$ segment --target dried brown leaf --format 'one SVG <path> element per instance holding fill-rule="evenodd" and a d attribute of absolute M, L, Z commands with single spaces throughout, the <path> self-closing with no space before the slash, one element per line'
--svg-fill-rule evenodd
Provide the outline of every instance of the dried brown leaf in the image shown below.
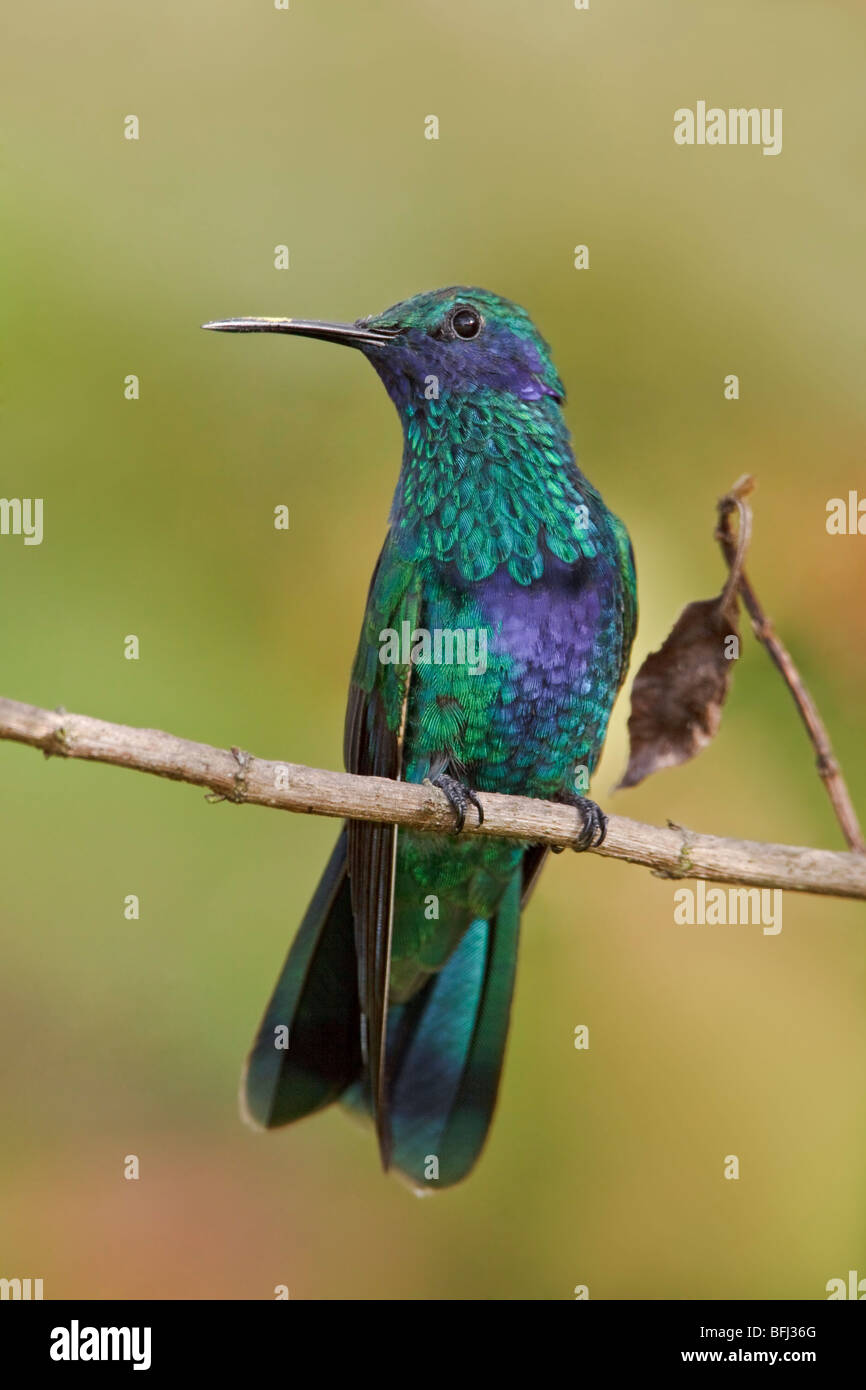
<path fill-rule="evenodd" d="M 630 744 L 629 763 L 618 787 L 633 787 L 657 770 L 687 762 L 706 747 L 717 732 L 733 666 L 729 638 L 736 638 L 736 653 L 739 649 L 737 603 L 724 591 L 717 598 L 692 602 L 684 608 L 661 648 L 648 656 L 633 681 L 628 727 Z"/>

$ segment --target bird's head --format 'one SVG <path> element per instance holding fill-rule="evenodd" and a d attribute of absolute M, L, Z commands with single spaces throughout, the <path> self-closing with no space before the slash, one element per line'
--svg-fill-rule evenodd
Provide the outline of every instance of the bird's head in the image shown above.
<path fill-rule="evenodd" d="M 524 310 L 506 299 L 477 288 L 453 287 L 419 294 L 378 314 L 347 324 L 294 319 L 254 318 L 214 321 L 203 327 L 236 332 L 275 332 L 314 337 L 359 348 L 375 368 L 400 411 L 423 409 L 424 402 L 489 392 L 528 403 L 548 398 L 562 403 L 565 391 L 552 361 L 549 348 Z"/>
<path fill-rule="evenodd" d="M 476 288 L 454 287 L 418 295 L 362 322 L 371 331 L 395 331 L 395 336 L 382 346 L 377 345 L 367 354 L 396 403 L 447 394 L 470 395 L 486 390 L 528 401 L 549 397 L 561 402 L 565 392 L 551 359 L 550 350 L 525 311 L 504 298 Z"/>

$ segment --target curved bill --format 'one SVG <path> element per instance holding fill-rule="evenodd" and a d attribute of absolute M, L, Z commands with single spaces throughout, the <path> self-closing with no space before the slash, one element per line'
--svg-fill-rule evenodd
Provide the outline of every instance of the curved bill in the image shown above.
<path fill-rule="evenodd" d="M 311 337 L 361 348 L 365 346 L 385 345 L 398 335 L 399 329 L 395 327 L 367 327 L 363 322 L 348 324 L 289 318 L 246 317 L 206 322 L 202 325 L 203 329 L 230 332 L 269 332 Z"/>

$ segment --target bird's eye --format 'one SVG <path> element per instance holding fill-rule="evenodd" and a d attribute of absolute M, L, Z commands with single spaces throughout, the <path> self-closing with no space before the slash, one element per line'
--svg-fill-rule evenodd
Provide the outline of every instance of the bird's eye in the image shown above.
<path fill-rule="evenodd" d="M 473 309 L 466 307 L 459 307 L 453 311 L 450 317 L 450 325 L 454 333 L 462 339 L 471 339 L 479 334 L 482 324 L 481 316 Z"/>

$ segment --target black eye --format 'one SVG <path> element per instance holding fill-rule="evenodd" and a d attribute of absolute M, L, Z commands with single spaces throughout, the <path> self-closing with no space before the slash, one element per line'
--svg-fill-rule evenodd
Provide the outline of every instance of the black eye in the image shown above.
<path fill-rule="evenodd" d="M 480 332 L 482 321 L 480 316 L 473 308 L 461 307 L 453 311 L 450 318 L 451 327 L 454 333 L 462 339 L 472 339 Z"/>

